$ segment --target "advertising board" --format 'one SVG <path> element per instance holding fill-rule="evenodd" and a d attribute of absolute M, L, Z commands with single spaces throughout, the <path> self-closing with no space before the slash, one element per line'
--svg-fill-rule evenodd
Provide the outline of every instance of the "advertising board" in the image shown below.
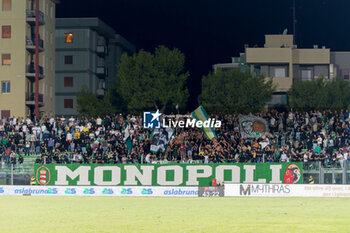
<path fill-rule="evenodd" d="M 306 185 L 300 184 L 225 184 L 225 196 L 240 197 L 350 197 L 350 185 L 320 185 L 310 184 Z"/>
<path fill-rule="evenodd" d="M 37 183 L 43 185 L 56 185 L 67 186 L 71 185 L 78 186 L 211 186 L 211 179 L 216 179 L 218 183 L 222 182 L 245 183 L 262 183 L 281 184 L 302 183 L 302 163 L 275 163 L 253 164 L 175 164 L 157 165 L 129 164 L 107 165 L 86 164 L 86 165 L 71 164 L 67 165 L 35 165 L 34 172 Z"/>
<path fill-rule="evenodd" d="M 171 187 L 149 186 L 145 187 L 137 186 L 104 186 L 106 187 L 98 186 L 93 187 L 89 186 L 22 186 L 0 186 L 0 195 L 22 195 L 45 196 L 131 196 L 138 197 L 142 196 L 165 197 L 198 197 L 198 187 Z"/>
<path fill-rule="evenodd" d="M 198 196 L 201 197 L 224 197 L 225 193 L 224 190 L 224 186 L 212 186 L 214 187 L 207 186 L 209 187 L 199 187 L 198 190 Z"/>

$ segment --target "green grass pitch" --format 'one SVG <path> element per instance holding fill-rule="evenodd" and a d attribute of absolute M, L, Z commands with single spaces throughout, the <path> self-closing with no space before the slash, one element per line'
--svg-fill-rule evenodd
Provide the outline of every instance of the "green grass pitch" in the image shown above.
<path fill-rule="evenodd" d="M 85 232 L 216 232 L 308 232 L 350 232 L 350 199 L 305 198 L 190 198 L 118 197 L 38 197 L 28 196 L 18 197 L 1 196 L 0 201 L 0 232 L 72 232 L 76 233 Z"/>

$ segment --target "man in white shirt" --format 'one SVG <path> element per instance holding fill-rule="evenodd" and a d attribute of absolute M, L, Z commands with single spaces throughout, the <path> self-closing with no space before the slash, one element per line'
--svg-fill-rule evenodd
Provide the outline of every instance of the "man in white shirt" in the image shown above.
<path fill-rule="evenodd" d="M 72 134 L 69 132 L 68 131 L 66 138 L 67 136 L 67 141 L 71 142 L 72 140 Z"/>
<path fill-rule="evenodd" d="M 339 160 L 340 165 L 343 170 L 344 167 L 344 158 L 342 153 L 340 151 L 337 155 L 337 159 Z"/>
<path fill-rule="evenodd" d="M 263 138 L 263 140 L 259 143 L 261 146 L 262 151 L 268 144 L 269 146 L 269 139 L 267 138 Z"/>
<path fill-rule="evenodd" d="M 147 163 L 151 163 L 152 162 L 151 158 L 151 154 L 149 153 L 148 153 L 145 158 L 145 162 Z"/>
<path fill-rule="evenodd" d="M 281 157 L 281 162 L 288 162 L 288 158 L 286 153 L 283 151 Z"/>
<path fill-rule="evenodd" d="M 36 126 L 33 127 L 32 130 L 34 134 L 36 137 L 36 138 L 40 138 L 41 130 L 41 128 L 40 127 L 36 125 Z"/>
<path fill-rule="evenodd" d="M 99 127 L 102 123 L 102 120 L 99 116 L 96 120 L 96 123 Z"/>
<path fill-rule="evenodd" d="M 75 119 L 72 115 L 69 119 L 69 123 L 70 122 L 74 123 Z"/>
<path fill-rule="evenodd" d="M 27 125 L 30 125 L 31 123 L 31 121 L 28 117 L 26 120 Z"/>
<path fill-rule="evenodd" d="M 22 132 L 26 133 L 27 131 L 27 125 L 23 124 L 22 127 Z"/>
<path fill-rule="evenodd" d="M 45 132 L 46 130 L 46 126 L 43 124 L 41 127 L 41 132 Z"/>
<path fill-rule="evenodd" d="M 270 120 L 270 124 L 273 128 L 275 125 L 276 121 L 274 117 L 273 116 Z"/>
<path fill-rule="evenodd" d="M 290 112 L 288 117 L 292 122 L 294 118 L 294 113 L 292 112 Z"/>
<path fill-rule="evenodd" d="M 49 122 L 52 126 L 53 125 L 55 121 L 53 117 L 51 118 L 50 118 Z"/>

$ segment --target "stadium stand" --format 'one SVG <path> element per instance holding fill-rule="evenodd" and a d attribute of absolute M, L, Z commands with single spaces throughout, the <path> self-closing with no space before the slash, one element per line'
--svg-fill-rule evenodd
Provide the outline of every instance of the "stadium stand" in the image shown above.
<path fill-rule="evenodd" d="M 343 166 L 344 161 L 348 160 L 350 125 L 349 111 L 337 112 L 328 111 L 294 112 L 281 113 L 277 112 L 271 112 L 256 115 L 265 119 L 268 124 L 269 132 L 259 139 L 243 139 L 239 133 L 238 115 L 224 115 L 215 117 L 222 121 L 222 127 L 216 130 L 217 137 L 213 140 L 209 140 L 198 128 L 184 129 L 176 129 L 174 135 L 166 148 L 166 152 L 151 153 L 150 148 L 152 130 L 142 128 L 142 116 L 117 114 L 101 118 L 79 118 L 69 117 L 43 118 L 36 120 L 16 118 L 2 119 L 0 123 L 0 155 L 3 168 L 11 164 L 17 169 L 22 170 L 32 169 L 34 163 L 42 163 L 46 164 L 55 163 L 95 163 L 99 164 L 112 163 L 168 163 L 172 162 L 189 163 L 222 163 L 251 162 L 260 163 L 264 162 L 313 161 L 321 161 L 324 166 Z M 126 121 L 130 124 L 130 133 L 132 137 L 132 150 L 129 152 L 124 139 Z"/>

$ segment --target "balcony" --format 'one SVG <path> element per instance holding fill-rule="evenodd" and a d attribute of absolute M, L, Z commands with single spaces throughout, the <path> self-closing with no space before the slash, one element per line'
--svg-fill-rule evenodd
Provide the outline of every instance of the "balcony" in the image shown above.
<path fill-rule="evenodd" d="M 106 67 L 104 66 L 97 66 L 96 73 L 96 75 L 100 78 L 104 78 L 108 75 L 108 71 Z"/>
<path fill-rule="evenodd" d="M 298 81 L 304 81 L 302 82 L 309 81 L 313 81 L 318 78 L 320 77 L 317 76 L 314 76 L 310 77 L 293 77 L 293 83 L 297 82 Z M 328 79 L 328 76 L 324 76 L 325 79 Z"/>
<path fill-rule="evenodd" d="M 26 77 L 32 81 L 32 82 L 35 81 L 35 64 L 33 63 L 29 63 L 31 64 L 27 65 L 26 70 Z M 39 66 L 39 80 L 43 78 L 44 77 L 44 73 L 43 68 L 42 66 Z"/>
<path fill-rule="evenodd" d="M 105 57 L 108 53 L 108 51 L 107 46 L 101 45 L 97 45 L 96 50 L 97 55 L 103 57 Z"/>
<path fill-rule="evenodd" d="M 31 25 L 34 26 L 36 21 L 36 15 L 35 10 L 26 10 L 26 22 Z M 39 11 L 39 25 L 44 25 L 45 23 L 44 19 L 44 15 L 43 12 Z"/>
<path fill-rule="evenodd" d="M 265 79 L 270 80 L 270 78 L 273 82 L 273 85 L 276 86 L 276 92 L 285 92 L 289 90 L 292 87 L 293 83 L 293 79 L 289 77 L 268 77 Z"/>
<path fill-rule="evenodd" d="M 98 88 L 96 92 L 97 96 L 104 96 L 105 94 L 105 89 L 101 88 L 99 88 L 99 90 Z"/>
<path fill-rule="evenodd" d="M 31 53 L 35 53 L 35 46 L 36 48 L 35 38 L 29 39 L 30 38 L 26 38 L 26 49 Z M 44 50 L 44 43 L 42 39 L 39 39 L 39 52 L 43 52 Z"/>
<path fill-rule="evenodd" d="M 292 62 L 292 49 L 290 48 L 246 48 L 246 62 L 249 64 L 266 64 L 273 63 L 284 64 L 288 64 Z"/>
<path fill-rule="evenodd" d="M 35 106 L 35 93 L 26 93 L 26 105 L 31 106 Z M 43 98 L 43 94 L 39 94 L 38 103 L 39 107 L 45 106 L 44 105 Z"/>

